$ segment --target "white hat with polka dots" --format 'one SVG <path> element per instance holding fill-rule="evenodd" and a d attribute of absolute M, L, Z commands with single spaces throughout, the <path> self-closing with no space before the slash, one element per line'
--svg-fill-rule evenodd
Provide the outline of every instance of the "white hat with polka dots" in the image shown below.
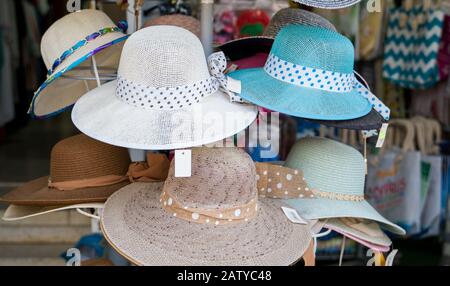
<path fill-rule="evenodd" d="M 197 36 L 183 28 L 162 25 L 145 28 L 134 33 L 125 43 L 120 62 L 117 80 L 105 84 L 84 95 L 76 104 L 72 112 L 72 119 L 77 128 L 87 135 L 103 142 L 127 148 L 154 150 L 165 150 L 192 147 L 215 142 L 234 135 L 243 130 L 253 122 L 257 114 L 256 106 L 239 102 L 239 98 L 233 97 L 229 91 L 227 78 L 223 73 L 226 68 L 226 62 L 224 54 L 216 54 L 207 61 L 200 41 Z"/>

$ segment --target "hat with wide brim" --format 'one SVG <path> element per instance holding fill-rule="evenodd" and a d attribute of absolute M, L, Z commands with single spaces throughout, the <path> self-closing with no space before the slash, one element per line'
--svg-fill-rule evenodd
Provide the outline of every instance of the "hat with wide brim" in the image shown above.
<path fill-rule="evenodd" d="M 56 190 L 48 187 L 49 177 L 46 176 L 36 179 L 25 184 L 0 197 L 0 202 L 17 205 L 34 206 L 57 206 L 73 204 L 94 203 L 101 203 L 106 201 L 109 196 L 121 188 L 131 183 L 128 180 L 123 182 L 107 186 L 94 187 L 63 191 Z"/>
<path fill-rule="evenodd" d="M 284 200 L 284 202 L 297 210 L 301 216 L 307 219 L 319 219 L 342 218 L 348 217 L 372 220 L 378 222 L 382 228 L 392 233 L 400 235 L 404 235 L 406 234 L 405 230 L 386 219 L 380 214 L 366 201 L 357 202 L 355 201 L 343 201 L 327 199 L 318 197 L 314 199 L 300 199 Z"/>
<path fill-rule="evenodd" d="M 95 139 L 112 145 L 145 150 L 165 150 L 194 147 L 212 143 L 233 136 L 246 128 L 257 118 L 257 107 L 250 105 L 232 103 L 227 95 L 220 90 L 204 99 L 199 103 L 189 108 L 174 110 L 152 110 L 140 109 L 124 103 L 121 99 L 115 96 L 117 81 L 112 81 L 84 95 L 75 105 L 72 112 L 72 121 L 81 132 Z M 239 120 L 235 120 L 235 124 L 225 124 L 224 119 L 232 116 L 239 116 Z M 180 130 L 179 120 L 184 120 L 182 125 L 191 128 L 191 132 L 185 132 L 188 129 Z M 175 132 L 185 133 L 186 136 L 182 135 L 178 136 Z M 210 130 L 207 134 L 200 131 L 203 131 Z M 217 117 L 221 120 L 213 120 Z"/>
<path fill-rule="evenodd" d="M 392 243 L 391 239 L 384 233 L 382 231 L 379 227 L 375 225 L 371 226 L 372 225 L 367 225 L 371 230 L 374 234 L 369 234 L 350 226 L 346 224 L 340 219 L 327 219 L 325 227 L 331 227 L 335 230 L 339 230 L 339 231 L 352 236 L 368 242 L 374 244 L 387 247 L 391 247 Z"/>
<path fill-rule="evenodd" d="M 87 78 L 93 78 L 92 65 L 90 59 L 94 56 L 100 73 L 115 74 L 118 66 L 123 44 L 129 35 L 124 34 L 125 26 L 119 29 L 104 12 L 87 8 L 78 12 L 69 14 L 55 22 L 46 32 L 42 38 L 41 47 L 42 56 L 47 67 L 51 72 L 45 81 L 34 94 L 29 111 L 32 116 L 38 118 L 47 118 L 58 114 L 69 108 L 84 94 L 97 86 L 95 80 L 81 80 Z M 94 38 L 83 45 L 78 42 L 90 37 Z M 100 36 L 93 37 L 106 29 L 110 31 Z M 63 58 L 58 66 L 54 66 L 55 62 Z"/>
<path fill-rule="evenodd" d="M 382 252 L 387 252 L 391 251 L 389 246 L 384 246 L 376 244 L 374 244 L 368 241 L 366 241 L 360 238 L 348 233 L 346 233 L 338 228 L 331 225 L 327 225 L 326 227 L 330 230 L 340 234 L 366 247 L 375 251 Z"/>
<path fill-rule="evenodd" d="M 302 257 L 311 242 L 311 225 L 294 224 L 288 220 L 281 209 L 282 203 L 276 200 L 266 199 L 259 199 L 257 216 L 249 221 L 235 224 L 215 225 L 208 225 L 191 222 L 175 217 L 161 207 L 160 199 L 163 183 L 136 183 L 122 189 L 110 197 L 106 203 L 101 222 L 102 231 L 106 239 L 116 251 L 135 264 L 140 265 L 165 266 L 175 265 L 180 266 L 260 266 L 289 265 L 294 263 Z"/>
<path fill-rule="evenodd" d="M 354 5 L 360 2 L 362 0 L 292 0 L 295 2 L 308 6 L 317 8 L 328 9 L 339 9 L 349 7 Z"/>
<path fill-rule="evenodd" d="M 2 218 L 5 221 L 16 221 L 23 220 L 35 217 L 63 211 L 81 209 L 103 209 L 104 205 L 103 203 L 93 203 L 89 204 L 78 204 L 63 206 L 29 206 L 9 205 L 4 214 Z"/>

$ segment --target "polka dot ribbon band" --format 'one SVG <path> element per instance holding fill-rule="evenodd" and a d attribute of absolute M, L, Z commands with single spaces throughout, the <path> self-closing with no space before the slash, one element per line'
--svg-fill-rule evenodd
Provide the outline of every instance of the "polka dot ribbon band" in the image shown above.
<path fill-rule="evenodd" d="M 228 79 L 224 74 L 226 67 L 226 59 L 224 53 L 220 52 L 211 55 L 208 60 L 211 77 L 192 84 L 174 87 L 160 87 L 162 88 L 151 87 L 128 80 L 122 76 L 118 76 L 116 91 L 116 96 L 124 102 L 130 105 L 146 109 L 155 110 L 174 110 L 188 107 L 200 102 L 205 98 L 217 92 L 219 88 L 225 92 L 230 98 L 231 102 L 243 103 L 244 101 L 238 96 L 227 89 Z"/>
<path fill-rule="evenodd" d="M 112 27 L 104 28 L 90 35 L 79 41 L 69 49 L 64 52 L 60 57 L 55 60 L 51 68 L 47 72 L 47 76 L 51 76 L 58 66 L 59 66 L 68 58 L 77 51 L 77 50 L 98 38 L 107 34 L 115 32 L 121 32 L 125 33 L 128 29 L 128 25 L 126 21 L 120 21 L 117 27 Z"/>
<path fill-rule="evenodd" d="M 257 179 L 257 184 L 258 192 L 261 197 L 265 197 L 277 199 L 294 199 L 298 198 L 303 199 L 310 199 L 323 198 L 342 201 L 353 201 L 360 202 L 365 200 L 363 195 L 351 195 L 343 194 L 321 191 L 308 187 L 308 185 L 301 170 L 296 170 L 281 166 L 268 163 L 256 163 Z"/>
<path fill-rule="evenodd" d="M 358 81 L 353 73 L 347 74 L 323 70 L 297 65 L 283 60 L 279 58 L 274 54 L 270 54 L 266 63 L 264 69 L 269 75 L 276 79 L 284 82 L 302 87 L 327 91 L 335 93 L 348 93 L 355 90 L 369 101 L 374 109 L 386 120 L 390 120 L 390 109 L 380 100 L 367 88 Z"/>
<path fill-rule="evenodd" d="M 246 222 L 256 217 L 258 206 L 256 197 L 246 204 L 236 207 L 225 209 L 209 209 L 191 208 L 183 205 L 175 199 L 176 198 L 167 191 L 163 191 L 160 198 L 160 202 L 163 208 L 164 209 L 173 216 L 188 221 L 202 224 L 219 225 L 223 225 L 235 223 Z"/>

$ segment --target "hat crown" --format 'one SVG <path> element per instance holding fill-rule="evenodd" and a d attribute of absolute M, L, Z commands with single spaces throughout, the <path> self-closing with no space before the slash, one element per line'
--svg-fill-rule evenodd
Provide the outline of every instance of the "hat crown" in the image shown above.
<path fill-rule="evenodd" d="M 167 25 L 180 27 L 185 29 L 191 32 L 198 37 L 202 36 L 201 35 L 201 25 L 199 20 L 194 17 L 181 14 L 173 14 L 169 15 L 166 15 L 150 19 L 144 23 L 144 27 L 147 27 L 161 25 Z"/>
<path fill-rule="evenodd" d="M 304 177 L 310 188 L 323 192 L 327 192 L 336 194 L 353 195 L 359 196 L 364 195 L 365 169 L 365 164 L 364 159 L 360 152 L 354 148 L 333 140 L 313 137 L 300 140 L 292 149 L 286 161 L 286 166 L 290 168 L 303 170 Z"/>
<path fill-rule="evenodd" d="M 117 175 L 124 176 L 127 172 L 130 162 L 128 151 L 124 148 L 117 147 L 100 142 L 81 134 L 63 140 L 57 143 L 53 148 L 51 152 L 50 177 L 53 183 L 94 178 L 109 175 Z"/>
<path fill-rule="evenodd" d="M 275 38 L 279 32 L 282 28 L 288 25 L 303 25 L 316 26 L 324 28 L 331 30 L 336 31 L 336 27 L 326 19 L 319 15 L 305 10 L 294 8 L 285 8 L 280 10 L 274 15 L 269 24 L 264 32 L 264 36 Z"/>
<path fill-rule="evenodd" d="M 43 35 L 41 43 L 41 54 L 47 69 L 51 68 L 55 60 L 59 58 L 63 53 L 74 46 L 77 42 L 98 31 L 105 28 L 116 27 L 112 20 L 102 11 L 90 9 L 80 10 L 81 11 L 71 13 L 54 22 L 47 31 Z"/>
<path fill-rule="evenodd" d="M 280 31 L 275 39 L 271 52 L 273 54 L 282 60 L 301 66 L 317 69 L 340 73 L 353 73 L 354 67 L 354 47 L 350 40 L 338 33 L 325 28 L 302 25 L 288 25 Z"/>
<path fill-rule="evenodd" d="M 125 44 L 123 49 L 118 72 L 118 76 L 134 84 L 155 88 L 174 88 L 180 86 L 189 85 L 209 78 L 210 76 L 202 44 L 197 36 L 185 29 L 173 26 L 166 26 L 162 25 L 149 27 L 140 30 L 131 35 Z"/>
<path fill-rule="evenodd" d="M 235 208 L 246 204 L 253 200 L 257 199 L 256 171 L 254 163 L 248 154 L 241 150 L 236 148 L 198 148 L 192 150 L 192 176 L 188 178 L 175 178 L 175 166 L 176 162 L 172 162 L 167 179 L 164 186 L 164 192 L 170 193 L 183 207 L 206 210 L 217 210 Z"/>

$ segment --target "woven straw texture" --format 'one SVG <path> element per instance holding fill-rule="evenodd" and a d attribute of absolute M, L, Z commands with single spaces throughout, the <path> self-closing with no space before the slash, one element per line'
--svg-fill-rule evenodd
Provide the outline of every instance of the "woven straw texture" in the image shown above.
<path fill-rule="evenodd" d="M 281 200 L 259 199 L 257 216 L 249 221 L 233 224 L 219 225 L 194 223 L 177 217 L 161 208 L 160 195 L 162 190 L 170 190 L 178 199 L 188 206 L 215 209 L 237 206 L 257 196 L 255 167 L 248 155 L 237 149 L 202 149 L 193 151 L 193 176 L 189 178 L 173 178 L 173 164 L 169 174 L 169 178 L 165 185 L 158 183 L 148 184 L 138 183 L 127 186 L 112 196 L 106 203 L 102 219 L 102 229 L 107 240 L 123 255 L 138 265 L 290 265 L 300 259 L 311 241 L 311 226 L 295 224 L 288 221 L 281 210 Z"/>
<path fill-rule="evenodd" d="M 329 139 L 319 138 L 307 138 L 299 141 L 292 149 L 286 161 L 285 165 L 290 168 L 303 170 L 305 179 L 307 181 L 310 188 L 323 192 L 348 195 L 364 195 L 365 171 L 365 164 L 364 159 L 360 152 L 353 148 L 344 144 Z M 300 215 L 308 219 L 319 219 L 345 217 L 363 218 L 380 222 L 384 228 L 394 233 L 400 234 L 404 234 L 404 230 L 384 218 L 366 201 L 359 202 L 328 199 L 320 197 L 314 200 L 300 199 L 285 200 L 284 201 L 299 211 Z"/>
<path fill-rule="evenodd" d="M 113 81 L 98 88 L 88 93 L 76 103 L 72 113 L 72 119 L 75 125 L 84 133 L 98 140 L 114 145 L 138 149 L 162 150 L 183 148 L 212 143 L 234 135 L 244 129 L 253 122 L 257 114 L 256 106 L 231 103 L 229 97 L 220 91 L 206 97 L 199 103 L 192 106 L 174 110 L 151 110 L 134 106 L 123 101 L 115 95 L 117 81 Z M 194 84 L 210 77 L 202 45 L 195 35 L 184 29 L 172 26 L 154 26 L 137 31 L 127 41 L 123 51 L 119 69 L 119 76 L 133 83 L 156 88 L 175 88 L 179 86 Z M 139 93 L 136 100 L 143 100 L 151 94 Z M 228 120 L 236 120 L 231 124 L 226 124 Z"/>
<path fill-rule="evenodd" d="M 242 81 L 242 88 L 241 97 L 253 103 L 271 110 L 281 112 L 289 115 L 311 119 L 326 120 L 347 120 L 359 118 L 368 114 L 372 109 L 369 102 L 354 89 L 349 92 L 339 93 L 294 85 L 275 79 L 263 69 L 255 69 L 239 70 L 229 74 L 229 76 Z M 342 35 L 324 28 L 298 25 L 289 25 L 280 31 L 270 52 L 285 61 L 297 65 L 316 69 L 349 74 L 353 73 L 354 51 L 352 43 Z"/>
<path fill-rule="evenodd" d="M 55 60 L 79 41 L 103 28 L 115 27 L 116 26 L 106 14 L 100 11 L 91 9 L 69 14 L 55 22 L 45 33 L 42 38 L 41 45 L 41 53 L 47 69 L 51 68 Z M 45 89 L 44 88 L 34 102 L 34 115 L 38 116 L 44 116 L 54 113 L 75 103 L 75 101 L 90 89 L 96 86 L 95 82 L 89 82 L 87 88 L 84 81 L 76 80 L 69 80 L 61 77 L 50 83 Z M 74 66 L 75 62 L 89 53 L 105 45 L 123 38 L 127 35 L 120 32 L 112 32 L 104 35 L 90 42 L 86 45 L 81 47 L 61 63 L 53 73 L 53 75 L 66 68 Z M 123 45 L 123 41 L 99 52 L 95 56 L 98 67 L 106 68 L 117 69 L 119 63 L 120 55 Z M 73 70 L 65 75 L 85 77 L 92 77 L 91 71 Z M 85 61 L 78 65 L 78 67 L 91 67 L 91 61 Z"/>
<path fill-rule="evenodd" d="M 311 12 L 306 11 L 301 9 L 290 8 L 282 9 L 275 14 L 264 32 L 264 36 L 269 37 L 274 39 L 278 34 L 280 30 L 286 26 L 291 24 L 302 25 L 315 26 L 320 27 L 334 31 L 337 31 L 333 24 L 326 19 L 321 16 Z"/>
<path fill-rule="evenodd" d="M 0 201 L 12 204 L 21 205 L 51 206 L 84 203 L 104 202 L 115 191 L 129 184 L 128 181 L 108 186 L 85 188 L 67 191 L 61 191 L 47 187 L 49 178 L 54 182 L 58 182 L 87 179 L 109 175 L 116 175 L 125 176 L 127 172 L 130 161 L 127 149 L 112 146 L 93 140 L 84 135 L 77 135 L 61 141 L 54 146 L 51 154 L 50 173 L 50 177 L 44 177 L 31 181 L 1 197 Z"/>
<path fill-rule="evenodd" d="M 356 4 L 360 2 L 362 0 L 292 0 L 295 2 L 306 5 L 312 7 L 327 9 L 338 9 L 348 7 Z"/>
<path fill-rule="evenodd" d="M 173 15 L 166 15 L 150 19 L 144 23 L 144 28 L 147 27 L 159 25 L 168 25 L 175 26 L 186 29 L 200 38 L 201 34 L 201 26 L 200 21 L 193 17 L 179 14 Z"/>

